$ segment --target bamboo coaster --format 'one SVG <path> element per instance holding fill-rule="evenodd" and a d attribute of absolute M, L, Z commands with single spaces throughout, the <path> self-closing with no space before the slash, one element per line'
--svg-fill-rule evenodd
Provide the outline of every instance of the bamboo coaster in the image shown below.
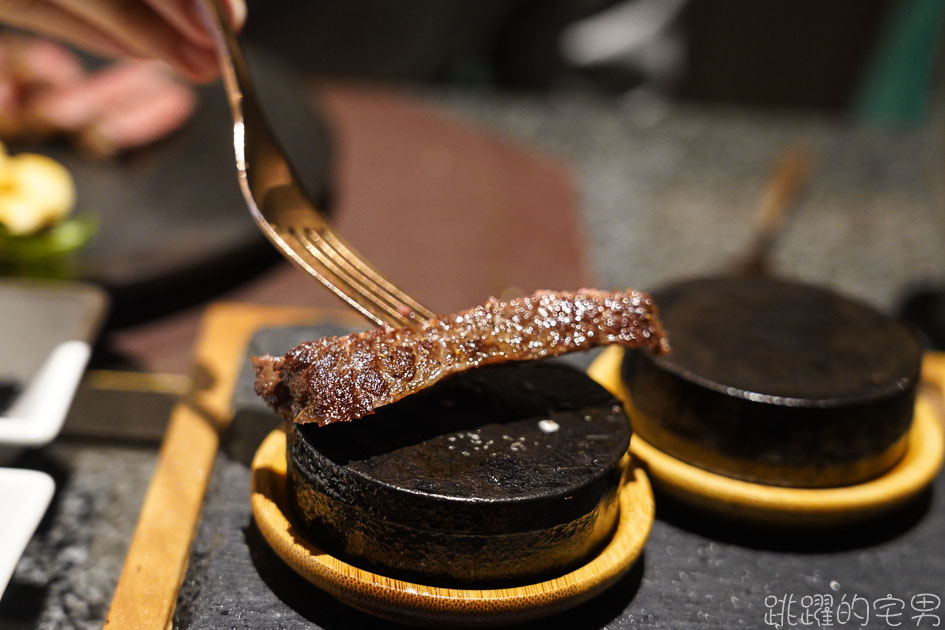
<path fill-rule="evenodd" d="M 912 428 L 909 434 L 907 451 L 901 460 L 883 475 L 862 483 L 837 488 L 789 488 L 748 482 L 713 473 L 686 463 L 652 446 L 634 434 L 631 440 L 630 452 L 644 463 L 657 489 L 678 499 L 726 516 L 786 525 L 838 525 L 858 521 L 895 508 L 922 491 L 933 479 L 941 467 L 945 456 L 945 430 L 928 395 L 920 394 L 917 400 Z M 613 346 L 601 354 L 589 368 L 587 373 L 626 404 L 628 395 L 620 377 L 623 349 Z"/>
<path fill-rule="evenodd" d="M 626 473 L 620 496 L 620 514 L 617 528 L 610 542 L 587 564 L 565 575 L 538 583 L 508 588 L 482 590 L 433 587 L 390 578 L 357 568 L 323 552 L 291 524 L 285 495 L 286 456 L 285 433 L 280 430 L 271 432 L 260 446 L 252 463 L 251 504 L 255 520 L 263 536 L 278 555 L 298 574 L 339 600 L 368 613 L 393 621 L 424 625 L 491 626 L 521 622 L 553 614 L 584 602 L 612 585 L 629 570 L 642 551 L 654 519 L 654 501 L 647 475 L 639 466 L 631 466 Z"/>

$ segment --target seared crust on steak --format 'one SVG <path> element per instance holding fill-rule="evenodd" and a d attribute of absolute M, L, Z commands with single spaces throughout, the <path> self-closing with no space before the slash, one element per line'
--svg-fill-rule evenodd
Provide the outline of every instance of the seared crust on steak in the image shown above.
<path fill-rule="evenodd" d="M 356 419 L 431 385 L 445 377 L 475 367 L 499 362 L 538 359 L 615 343 L 630 347 L 645 347 L 656 353 L 668 352 L 668 345 L 650 295 L 635 291 L 617 292 L 583 289 L 576 292 L 540 291 L 531 296 L 504 301 L 493 299 L 470 310 L 426 320 L 416 329 L 386 327 L 342 337 L 326 337 L 299 345 L 281 358 L 266 356 L 252 358 L 256 372 L 255 391 L 286 420 L 302 423 L 314 422 L 320 425 Z"/>

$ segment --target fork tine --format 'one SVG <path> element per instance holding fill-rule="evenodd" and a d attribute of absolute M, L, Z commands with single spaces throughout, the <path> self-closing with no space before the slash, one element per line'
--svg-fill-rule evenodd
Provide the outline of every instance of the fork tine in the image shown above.
<path fill-rule="evenodd" d="M 386 313 L 396 316 L 397 324 L 403 326 L 414 326 L 416 322 L 411 307 L 392 295 L 353 265 L 352 261 L 340 255 L 312 228 L 301 228 L 293 227 L 289 231 L 298 243 L 325 268 L 354 288 L 360 295 L 349 296 L 358 301 L 362 298 L 374 304 Z"/>
<path fill-rule="evenodd" d="M 298 179 L 277 140 L 270 130 L 256 98 L 249 71 L 238 42 L 217 0 L 202 0 L 199 7 L 210 24 L 234 123 L 234 145 L 239 183 L 250 212 L 262 231 L 283 254 L 321 282 L 351 306 L 378 325 L 417 327 L 420 321 L 434 316 L 432 312 L 386 279 L 335 233 L 313 203 L 298 185 Z"/>
<path fill-rule="evenodd" d="M 322 252 L 314 247 L 308 247 L 292 232 L 275 230 L 273 241 L 284 254 L 309 274 L 318 278 L 339 297 L 378 326 L 390 325 L 396 327 L 407 327 L 415 324 L 408 319 L 394 306 L 373 296 L 353 277 L 347 274 Z"/>
<path fill-rule="evenodd" d="M 377 281 L 378 272 L 371 273 L 370 266 L 363 262 L 359 266 L 350 259 L 356 255 L 349 247 L 338 252 L 323 235 L 331 234 L 331 240 L 344 247 L 344 242 L 332 229 L 305 192 L 292 180 L 281 185 L 268 187 L 261 196 L 262 207 L 257 206 L 253 194 L 247 197 L 251 212 L 262 230 L 283 251 L 302 248 L 318 261 L 318 265 L 302 266 L 309 271 L 325 268 L 332 272 L 334 278 L 339 278 L 347 284 L 342 290 L 331 289 L 337 294 L 347 296 L 346 300 L 351 306 L 353 301 L 367 308 L 393 326 L 415 327 L 423 317 L 414 311 L 415 300 L 408 304 Z M 331 279 L 313 273 L 321 282 L 330 284 Z M 368 306 L 371 300 L 379 302 L 375 309 Z M 289 258 L 300 264 L 297 258 L 289 254 Z M 385 286 L 395 286 L 388 281 Z"/>
<path fill-rule="evenodd" d="M 375 293 L 386 295 L 388 300 L 396 306 L 406 308 L 421 319 L 429 319 L 436 316 L 431 310 L 425 307 L 394 284 L 386 279 L 381 273 L 328 226 L 322 230 L 313 229 L 309 231 L 309 239 L 312 233 L 324 242 L 325 246 L 335 252 L 338 260 L 344 264 L 349 265 L 361 275 L 373 289 Z"/>
<path fill-rule="evenodd" d="M 259 214 L 254 213 L 261 228 L 273 239 L 273 228 L 292 235 L 292 242 L 304 247 L 325 266 L 330 267 L 334 274 L 347 280 L 349 285 L 367 294 L 367 298 L 382 301 L 400 316 L 395 325 L 415 326 L 419 321 L 434 316 L 431 312 L 383 277 L 366 261 L 358 259 L 358 254 L 335 232 L 316 208 L 310 197 L 293 181 L 282 185 L 268 188 L 262 197 L 263 205 Z M 283 234 L 283 239 L 290 240 Z"/>

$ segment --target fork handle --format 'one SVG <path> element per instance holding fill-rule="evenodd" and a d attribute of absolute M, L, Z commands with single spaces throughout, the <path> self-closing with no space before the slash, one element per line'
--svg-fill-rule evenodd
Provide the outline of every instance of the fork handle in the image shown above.
<path fill-rule="evenodd" d="M 263 115 L 242 50 L 218 0 L 201 0 L 200 8 L 210 26 L 234 123 L 234 145 L 239 183 L 251 214 L 259 227 L 277 249 L 311 275 L 319 280 L 350 306 L 378 325 L 415 326 L 422 320 L 434 317 L 432 312 L 391 283 L 331 230 L 324 218 L 298 184 L 298 179 Z M 277 213 L 284 220 L 272 220 Z"/>

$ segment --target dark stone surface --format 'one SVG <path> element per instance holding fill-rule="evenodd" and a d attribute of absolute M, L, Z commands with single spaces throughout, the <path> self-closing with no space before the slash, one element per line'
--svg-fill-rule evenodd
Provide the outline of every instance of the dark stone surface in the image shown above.
<path fill-rule="evenodd" d="M 782 598 L 797 624 L 806 596 L 830 595 L 834 628 L 859 628 L 862 619 L 840 623 L 835 614 L 857 598 L 855 611 L 862 615 L 864 600 L 870 616 L 869 627 L 886 627 L 872 603 L 889 595 L 902 600 L 902 627 L 917 627 L 911 598 L 929 592 L 945 600 L 945 565 L 939 561 L 945 533 L 945 476 L 939 475 L 930 491 L 886 519 L 870 521 L 856 527 L 830 531 L 764 530 L 716 520 L 658 496 L 657 519 L 642 557 L 627 576 L 601 596 L 569 612 L 524 626 L 532 630 L 555 628 L 595 630 L 730 628 L 766 628 L 766 614 L 780 611 Z M 179 630 L 276 630 L 380 628 L 400 627 L 358 612 L 329 598 L 287 569 L 264 542 L 253 523 L 248 498 L 250 473 L 240 460 L 222 451 L 217 461 L 173 625 Z M 266 421 L 279 424 L 246 389 L 251 381 L 247 367 L 236 400 L 239 410 L 234 430 L 251 426 L 261 432 Z M 254 340 L 253 351 L 284 352 L 306 336 L 305 330 L 266 330 Z M 230 435 L 230 453 L 239 454 L 237 435 Z M 925 618 L 920 627 L 931 627 L 932 620 Z M 785 598 L 795 598 L 789 607 Z"/>
<path fill-rule="evenodd" d="M 540 363 L 495 365 L 459 374 L 356 421 L 320 427 L 313 424 L 291 426 L 288 435 L 288 492 L 297 505 L 296 516 L 322 548 L 353 563 L 388 576 L 442 586 L 492 586 L 536 581 L 582 563 L 608 539 L 618 516 L 617 493 L 622 473 L 620 462 L 630 443 L 630 425 L 619 401 L 582 372 L 569 366 Z"/>
<path fill-rule="evenodd" d="M 835 407 L 894 396 L 911 389 L 918 380 L 921 352 L 913 334 L 902 323 L 867 305 L 818 286 L 762 276 L 718 276 L 689 279 L 658 289 L 653 293 L 674 346 L 671 353 L 652 358 L 654 363 L 702 386 L 742 400 L 759 393 L 761 402 L 799 407 Z"/>
<path fill-rule="evenodd" d="M 910 428 L 921 358 L 919 345 L 907 326 L 865 304 L 815 286 L 764 277 L 718 276 L 679 282 L 653 292 L 674 350 L 668 355 L 654 358 L 638 352 L 628 352 L 621 372 L 633 398 L 639 434 L 666 452 L 720 473 L 778 484 L 777 469 L 827 469 L 843 479 L 830 479 L 826 485 L 843 485 L 875 476 L 895 458 L 843 472 L 841 468 L 888 451 Z M 775 467 L 775 471 L 749 474 L 726 463 L 704 464 L 709 452 Z M 814 474 L 808 485 L 822 485 Z"/>
<path fill-rule="evenodd" d="M 325 460 L 346 486 L 338 491 L 347 502 L 360 502 L 373 492 L 386 495 L 372 500 L 392 520 L 416 519 L 416 511 L 432 502 L 450 504 L 452 513 L 440 523 L 463 532 L 513 531 L 524 510 L 542 508 L 546 513 L 532 515 L 532 523 L 557 522 L 596 503 L 599 493 L 587 487 L 620 459 L 629 444 L 629 425 L 617 399 L 584 374 L 569 367 L 539 363 L 494 365 L 451 377 L 436 386 L 379 409 L 376 414 L 348 423 L 338 423 L 325 427 L 294 425 L 292 431 L 300 460 L 309 455 Z M 477 523 L 483 509 L 494 517 L 503 509 L 510 511 L 509 520 L 499 523 Z M 457 512 L 465 509 L 471 498 L 481 505 L 461 523 Z M 558 500 L 567 495 L 574 506 L 561 515 Z M 551 421 L 547 430 L 541 429 L 541 420 Z"/>

